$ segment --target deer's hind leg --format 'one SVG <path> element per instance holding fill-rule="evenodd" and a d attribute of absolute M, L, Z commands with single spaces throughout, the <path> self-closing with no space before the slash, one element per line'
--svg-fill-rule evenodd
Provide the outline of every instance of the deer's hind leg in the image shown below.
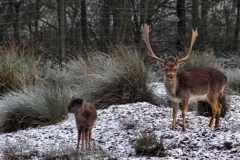
<path fill-rule="evenodd" d="M 218 110 L 216 116 L 215 124 L 215 128 L 219 128 L 219 123 L 222 109 L 222 105 L 217 101 L 217 106 Z"/>
<path fill-rule="evenodd" d="M 218 121 L 219 121 L 219 117 L 217 118 L 217 115 L 219 113 L 218 109 L 219 111 L 218 103 L 216 98 L 210 98 L 212 99 L 208 99 L 208 103 L 211 105 L 212 109 L 212 115 L 210 120 L 209 127 L 212 128 L 213 122 L 216 117 L 216 125 L 218 123 L 220 123 L 218 122 L 217 121 L 218 118 Z M 215 125 L 215 128 L 219 127 Z"/>

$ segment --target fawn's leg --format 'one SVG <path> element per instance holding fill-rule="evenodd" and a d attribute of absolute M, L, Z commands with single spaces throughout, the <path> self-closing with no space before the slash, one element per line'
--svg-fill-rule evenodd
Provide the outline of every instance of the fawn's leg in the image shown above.
<path fill-rule="evenodd" d="M 86 129 L 85 132 L 85 136 L 86 146 L 86 150 L 90 148 L 89 139 L 89 129 Z"/>
<path fill-rule="evenodd" d="M 92 133 L 92 127 L 89 131 L 89 148 L 91 148 L 90 143 L 91 145 Z"/>
<path fill-rule="evenodd" d="M 77 148 L 79 148 L 79 144 L 81 137 L 81 130 L 78 130 L 78 137 Z"/>
<path fill-rule="evenodd" d="M 176 124 L 176 120 L 178 111 L 179 103 L 174 102 L 172 101 L 173 115 L 172 128 L 172 130 L 175 130 Z"/>
<path fill-rule="evenodd" d="M 82 139 L 81 150 L 83 150 L 85 141 L 85 134 L 86 136 L 85 131 L 84 129 L 82 132 Z"/>
<path fill-rule="evenodd" d="M 184 100 L 182 103 L 182 114 L 183 124 L 182 131 L 186 131 L 186 114 L 188 110 L 188 100 Z"/>

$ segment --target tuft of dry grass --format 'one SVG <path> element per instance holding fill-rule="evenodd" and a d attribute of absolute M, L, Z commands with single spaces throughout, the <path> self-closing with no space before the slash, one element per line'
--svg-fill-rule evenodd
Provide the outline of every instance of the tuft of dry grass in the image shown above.
<path fill-rule="evenodd" d="M 142 132 L 139 136 L 139 137 L 136 141 L 134 145 L 134 150 L 135 148 L 136 155 L 143 156 L 147 156 L 152 157 L 150 156 L 164 157 L 165 155 L 165 150 L 163 144 L 163 140 L 158 140 L 155 134 L 151 133 Z"/>
<path fill-rule="evenodd" d="M 3 94 L 11 90 L 16 90 L 28 85 L 33 85 L 38 82 L 37 76 L 38 72 L 37 70 L 37 66 L 40 60 L 36 60 L 34 56 L 33 51 L 31 48 L 25 50 L 13 45 L 14 46 L 6 47 L 1 47 L 0 50 L 0 73 L 1 71 L 0 78 L 0 94 Z"/>
<path fill-rule="evenodd" d="M 148 75 L 148 71 L 143 61 L 143 59 L 136 50 L 130 48 L 124 47 L 119 47 L 115 52 L 109 55 L 103 54 L 97 54 L 88 57 L 88 59 L 84 59 L 81 57 L 76 61 L 71 61 L 68 66 L 68 76 L 66 74 L 67 82 L 71 82 L 72 86 L 75 90 L 74 94 L 85 99 L 95 104 L 99 108 L 104 108 L 109 106 L 113 104 L 122 104 L 146 101 L 155 104 L 154 94 L 151 89 L 147 85 Z"/>
<path fill-rule="evenodd" d="M 23 129 L 30 127 L 34 127 L 43 126 L 56 123 L 67 118 L 67 112 L 66 107 L 69 101 L 70 97 L 69 92 L 67 88 L 63 88 L 55 84 L 50 84 L 47 86 L 30 86 L 20 90 L 10 92 L 2 97 L 0 109 L 0 118 L 1 116 L 0 125 L 0 132 L 11 132 Z"/>

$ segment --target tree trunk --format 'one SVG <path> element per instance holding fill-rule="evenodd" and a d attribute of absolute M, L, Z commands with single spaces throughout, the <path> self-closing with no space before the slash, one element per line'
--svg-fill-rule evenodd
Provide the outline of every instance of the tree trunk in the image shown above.
<path fill-rule="evenodd" d="M 185 0 L 177 0 L 177 15 L 179 20 L 178 23 L 178 33 L 177 46 L 177 50 L 180 51 L 184 51 L 184 46 L 185 34 L 186 26 L 185 11 Z"/>
<path fill-rule="evenodd" d="M 61 58 L 60 60 L 60 64 L 61 64 L 66 61 L 66 57 L 65 40 L 66 34 L 65 17 L 65 4 L 64 0 L 57 0 L 58 2 L 58 16 L 59 30 L 60 51 Z"/>
<path fill-rule="evenodd" d="M 107 49 L 107 45 L 113 40 L 111 40 L 110 31 L 110 21 L 111 11 L 110 7 L 111 1 L 109 0 L 107 1 L 103 1 L 102 4 L 103 8 L 102 6 L 102 11 L 101 26 L 100 33 L 101 31 L 100 35 L 101 37 L 99 41 L 99 45 L 98 43 L 100 50 L 101 50 L 106 53 L 107 53 L 108 47 Z"/>
<path fill-rule="evenodd" d="M 3 42 L 4 38 L 4 20 L 3 15 L 4 11 L 3 7 L 0 6 L 0 46 Z"/>
<path fill-rule="evenodd" d="M 240 25 L 240 0 L 237 0 L 237 14 L 235 27 L 234 32 L 233 45 L 232 50 L 235 51 L 238 49 L 238 40 Z"/>
<path fill-rule="evenodd" d="M 208 1 L 206 0 L 202 0 L 201 7 L 201 25 L 198 31 L 199 31 L 199 35 L 201 35 L 203 36 L 199 36 L 198 41 L 202 43 L 203 47 L 204 45 L 205 47 L 208 42 L 207 38 L 203 38 L 207 35 L 207 22 L 208 6 Z"/>
<path fill-rule="evenodd" d="M 88 45 L 88 30 L 87 17 L 86 2 L 85 0 L 81 0 L 81 28 L 82 32 L 81 30 L 82 36 L 82 41 L 85 47 L 86 46 Z"/>
<path fill-rule="evenodd" d="M 39 0 L 37 0 L 35 6 L 35 11 L 36 9 L 35 13 L 34 28 L 35 28 L 34 39 L 34 44 L 36 44 L 39 39 L 38 32 L 38 22 L 40 18 L 39 11 L 40 13 L 40 6 L 39 2 L 40 4 Z"/>
<path fill-rule="evenodd" d="M 152 16 L 153 15 L 154 1 L 151 1 L 145 0 L 140 2 L 141 10 L 142 11 L 140 17 L 140 25 L 147 23 L 149 25 L 150 25 Z"/>
<path fill-rule="evenodd" d="M 19 29 L 19 21 L 20 11 L 21 1 L 19 2 L 9 2 L 10 7 L 11 11 L 11 12 L 13 15 L 13 19 L 12 24 L 14 32 L 14 40 L 17 44 L 18 43 L 20 42 Z"/>
<path fill-rule="evenodd" d="M 198 28 L 199 26 L 199 9 L 198 0 L 192 0 L 192 27 L 194 28 Z"/>

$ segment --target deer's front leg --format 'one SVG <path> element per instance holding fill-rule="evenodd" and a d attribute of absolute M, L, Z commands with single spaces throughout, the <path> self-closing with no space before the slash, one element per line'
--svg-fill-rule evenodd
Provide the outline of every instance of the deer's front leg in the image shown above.
<path fill-rule="evenodd" d="M 184 100 L 182 103 L 182 112 L 183 124 L 182 131 L 186 131 L 186 114 L 188 110 L 188 101 Z"/>
<path fill-rule="evenodd" d="M 77 146 L 77 150 L 79 147 L 79 143 L 81 138 L 81 134 L 82 134 L 81 130 L 78 129 L 78 137 Z"/>
<path fill-rule="evenodd" d="M 172 128 L 172 130 L 175 130 L 176 124 L 176 120 L 179 106 L 179 103 L 174 102 L 172 101 L 173 115 Z"/>

